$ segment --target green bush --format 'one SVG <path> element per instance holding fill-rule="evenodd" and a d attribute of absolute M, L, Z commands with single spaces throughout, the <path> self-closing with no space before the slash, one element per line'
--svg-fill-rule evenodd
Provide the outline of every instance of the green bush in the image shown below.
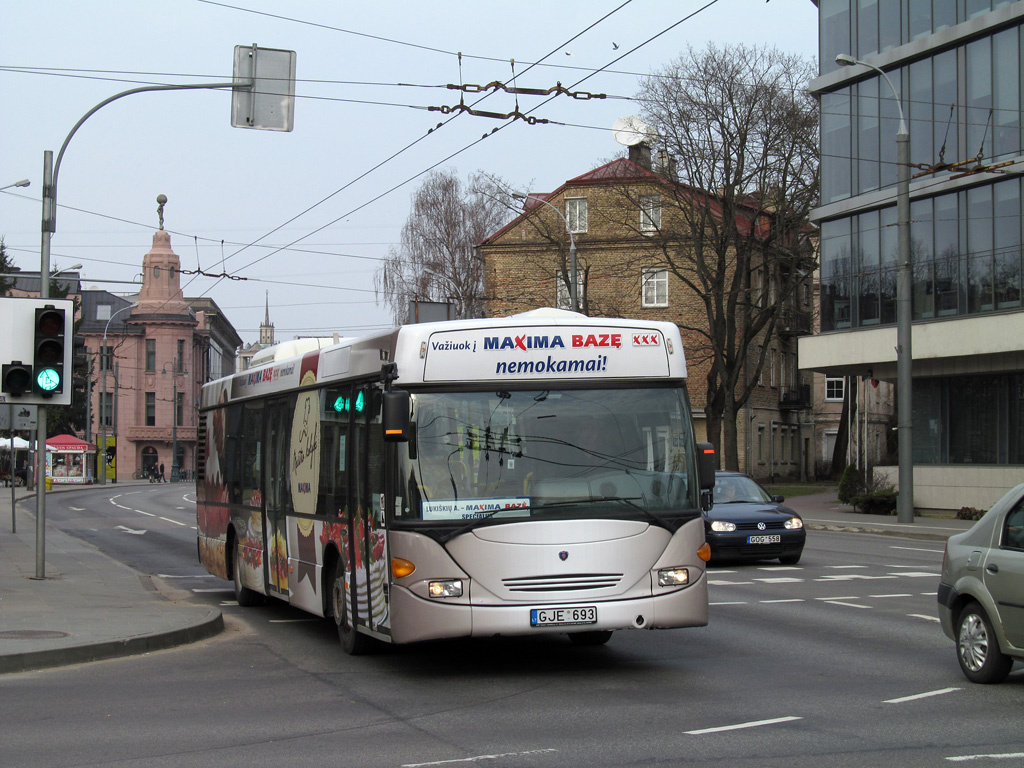
<path fill-rule="evenodd" d="M 838 489 L 838 499 L 841 503 L 848 504 L 853 504 L 853 498 L 862 492 L 864 487 L 863 480 L 857 468 L 851 465 L 846 467 L 841 477 Z"/>
<path fill-rule="evenodd" d="M 894 515 L 896 511 L 898 492 L 891 488 L 883 488 L 853 496 L 849 503 L 864 514 L 887 515 Z"/>
<path fill-rule="evenodd" d="M 981 510 L 971 507 L 967 507 L 963 507 L 957 512 L 956 519 L 974 521 L 979 520 L 986 512 L 986 510 Z"/>

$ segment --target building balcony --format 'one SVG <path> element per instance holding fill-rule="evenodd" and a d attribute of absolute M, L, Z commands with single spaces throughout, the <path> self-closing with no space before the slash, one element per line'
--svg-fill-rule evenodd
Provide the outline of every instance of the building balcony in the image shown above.
<path fill-rule="evenodd" d="M 135 442 L 154 442 L 171 444 L 175 436 L 172 426 L 132 426 L 125 429 L 124 436 L 127 440 Z M 197 428 L 193 426 L 178 426 L 176 430 L 176 438 L 179 443 L 186 442 L 195 442 L 197 437 Z"/>
<path fill-rule="evenodd" d="M 811 406 L 811 386 L 808 384 L 801 384 L 790 387 L 783 387 L 780 391 L 780 399 L 779 406 L 781 411 L 793 411 L 809 409 Z"/>
<path fill-rule="evenodd" d="M 784 310 L 780 317 L 777 328 L 780 336 L 789 338 L 810 335 L 812 331 L 811 324 L 811 313 L 791 310 Z"/>

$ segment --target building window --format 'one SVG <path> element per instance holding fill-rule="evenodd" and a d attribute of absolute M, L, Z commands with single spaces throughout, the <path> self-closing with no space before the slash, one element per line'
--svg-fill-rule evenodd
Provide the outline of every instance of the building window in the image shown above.
<path fill-rule="evenodd" d="M 106 371 L 113 370 L 113 346 L 102 347 L 101 345 L 99 359 L 99 370 Z"/>
<path fill-rule="evenodd" d="M 556 278 L 556 302 L 555 306 L 559 309 L 572 310 L 572 304 L 569 286 L 560 273 Z M 577 271 L 576 279 L 577 295 L 577 302 L 582 307 L 583 293 L 583 276 L 581 272 Z"/>
<path fill-rule="evenodd" d="M 183 426 L 184 422 L 184 392 L 177 392 L 175 399 L 175 422 L 176 426 Z"/>
<path fill-rule="evenodd" d="M 844 400 L 845 388 L 845 378 L 841 377 L 826 377 L 825 382 L 825 398 L 826 402 L 841 402 Z"/>
<path fill-rule="evenodd" d="M 184 370 L 184 348 L 185 342 L 180 338 L 177 342 L 177 348 L 176 371 L 180 372 Z"/>
<path fill-rule="evenodd" d="M 155 415 L 156 407 L 156 392 L 145 392 L 145 426 L 156 426 L 156 419 Z"/>
<path fill-rule="evenodd" d="M 96 307 L 96 321 L 109 321 L 112 315 L 111 310 L 112 308 L 110 304 L 98 304 Z"/>
<path fill-rule="evenodd" d="M 642 307 L 668 307 L 668 270 L 652 269 L 644 269 L 642 275 Z"/>
<path fill-rule="evenodd" d="M 757 444 L 757 450 L 758 462 L 762 464 L 765 463 L 765 426 L 761 423 L 758 427 Z"/>
<path fill-rule="evenodd" d="M 145 368 L 146 372 L 155 372 L 156 368 L 156 339 L 146 339 L 145 348 Z"/>
<path fill-rule="evenodd" d="M 658 231 L 661 227 L 661 200 L 659 195 L 649 195 L 640 197 L 640 227 L 641 231 L 646 233 Z"/>
<path fill-rule="evenodd" d="M 99 404 L 100 407 L 99 422 L 100 427 L 105 427 L 109 428 L 113 426 L 112 411 L 113 413 L 113 393 L 100 393 Z"/>
<path fill-rule="evenodd" d="M 566 206 L 566 218 L 570 231 L 574 233 L 583 233 L 587 232 L 588 221 L 587 204 L 587 198 L 567 198 L 565 202 Z"/>

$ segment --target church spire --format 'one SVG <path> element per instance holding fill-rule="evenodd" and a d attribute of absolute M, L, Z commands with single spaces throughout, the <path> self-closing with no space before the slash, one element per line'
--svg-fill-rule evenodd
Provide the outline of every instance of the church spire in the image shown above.
<path fill-rule="evenodd" d="M 274 325 L 270 322 L 269 313 L 269 289 L 266 293 L 266 304 L 265 321 L 260 327 L 260 346 L 264 348 L 275 344 L 274 331 Z"/>

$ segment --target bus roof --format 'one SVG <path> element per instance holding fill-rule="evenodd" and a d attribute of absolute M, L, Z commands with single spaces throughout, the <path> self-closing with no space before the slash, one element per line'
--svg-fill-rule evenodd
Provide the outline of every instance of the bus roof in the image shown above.
<path fill-rule="evenodd" d="M 685 357 L 678 327 L 670 322 L 614 318 L 596 318 L 560 309 L 544 308 L 502 318 L 484 318 L 413 324 L 373 336 L 343 339 L 326 347 L 306 350 L 288 358 L 274 360 L 203 386 L 202 407 L 330 382 L 378 375 L 383 363 L 397 363 L 398 387 L 412 387 L 418 384 L 464 384 L 487 383 L 512 386 L 544 381 L 547 385 L 570 381 L 635 381 L 680 380 L 686 377 Z"/>

